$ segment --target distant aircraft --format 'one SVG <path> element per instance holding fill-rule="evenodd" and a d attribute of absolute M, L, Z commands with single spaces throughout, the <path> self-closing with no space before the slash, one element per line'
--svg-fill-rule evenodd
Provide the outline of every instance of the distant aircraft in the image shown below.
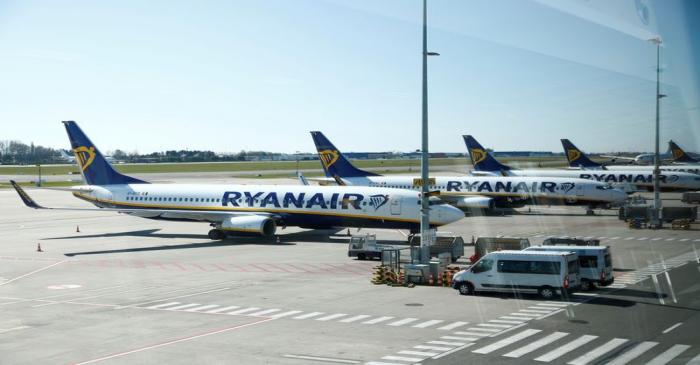
<path fill-rule="evenodd" d="M 69 163 L 74 164 L 76 160 L 75 156 L 72 156 L 65 152 L 65 150 L 61 149 L 59 151 L 61 159 Z M 112 156 L 104 156 L 104 158 L 107 162 L 112 163 L 121 163 L 121 161 L 119 161 L 115 160 Z"/>
<path fill-rule="evenodd" d="M 681 164 L 700 163 L 700 161 L 690 156 L 672 140 L 670 140 L 668 151 L 659 155 L 662 164 L 672 163 Z M 614 162 L 621 160 L 627 161 L 632 164 L 641 165 L 649 165 L 654 164 L 654 154 L 646 153 L 644 154 L 640 154 L 634 157 L 630 157 L 610 155 L 602 155 L 602 157 L 609 158 Z"/>
<path fill-rule="evenodd" d="M 274 235 L 278 226 L 298 226 L 304 228 L 358 227 L 419 230 L 419 195 L 413 191 L 375 187 L 321 186 L 178 184 L 152 184 L 120 173 L 113 168 L 74 121 L 65 121 L 65 127 L 86 185 L 69 188 L 74 196 L 94 204 L 97 208 L 78 209 L 62 208 L 46 208 L 36 203 L 16 183 L 11 182 L 25 205 L 37 209 L 97 211 L 113 211 L 150 219 L 207 222 L 213 227 L 207 235 L 213 240 L 223 239 L 228 233 L 269 236 Z M 447 204 L 434 205 L 430 222 L 431 226 L 441 226 L 464 218 L 463 212 Z"/>
<path fill-rule="evenodd" d="M 568 140 L 562 138 L 562 143 L 570 166 L 577 169 L 514 169 L 499 162 L 470 135 L 463 136 L 475 170 L 480 174 L 488 173 L 496 175 L 512 176 L 562 177 L 587 179 L 622 187 L 631 185 L 639 189 L 653 189 L 653 178 L 650 170 L 623 170 L 616 167 L 604 168 L 602 164 L 594 162 Z M 700 177 L 690 173 L 668 171 L 661 175 L 661 190 L 692 191 L 700 189 Z"/>
<path fill-rule="evenodd" d="M 494 176 L 476 177 L 472 176 L 438 176 L 429 178 L 430 190 L 439 192 L 440 199 L 463 209 L 490 209 L 494 207 L 518 207 L 531 204 L 561 205 L 583 205 L 591 207 L 603 207 L 626 200 L 626 194 L 618 189 L 613 189 L 605 184 L 577 178 L 498 177 Z M 376 187 L 386 187 L 421 190 L 422 182 L 419 176 L 383 176 L 356 168 L 321 132 L 315 131 L 311 133 L 327 178 L 323 179 L 308 178 L 323 183 L 336 182 L 340 184 Z"/>

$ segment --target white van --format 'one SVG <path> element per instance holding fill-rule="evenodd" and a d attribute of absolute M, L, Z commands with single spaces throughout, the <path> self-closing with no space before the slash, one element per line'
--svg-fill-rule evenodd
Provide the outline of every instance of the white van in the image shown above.
<path fill-rule="evenodd" d="M 577 289 L 580 285 L 579 276 L 579 263 L 577 254 L 569 252 L 500 251 L 489 253 L 468 269 L 458 272 L 453 279 L 453 288 L 459 290 L 460 294 L 465 295 L 480 291 L 499 291 L 510 292 L 515 291 L 537 293 L 543 298 L 549 299 L 559 294 Z"/>
<path fill-rule="evenodd" d="M 531 246 L 525 250 L 532 251 L 570 251 L 576 253 L 579 259 L 581 287 L 582 290 L 586 291 L 595 289 L 596 285 L 601 286 L 607 286 L 614 282 L 611 252 L 609 247 L 593 246 Z"/>

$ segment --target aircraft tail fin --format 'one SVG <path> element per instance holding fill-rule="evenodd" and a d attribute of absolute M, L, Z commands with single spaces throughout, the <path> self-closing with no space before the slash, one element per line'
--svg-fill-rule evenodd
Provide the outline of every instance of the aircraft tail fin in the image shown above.
<path fill-rule="evenodd" d="M 377 174 L 356 168 L 320 131 L 312 131 L 311 134 L 317 149 L 318 154 L 327 177 L 337 178 L 335 177 L 343 178 L 373 176 L 377 176 Z"/>
<path fill-rule="evenodd" d="M 495 158 L 471 135 L 463 135 L 464 140 L 471 160 L 475 170 L 480 171 L 497 171 L 501 172 L 511 170 L 511 167 L 501 163 Z"/>
<path fill-rule="evenodd" d="M 669 148 L 671 152 L 672 158 L 674 162 L 689 163 L 696 163 L 700 162 L 700 161 L 690 156 L 681 148 L 674 141 L 670 140 L 669 143 Z"/>
<path fill-rule="evenodd" d="M 128 184 L 142 184 L 147 182 L 119 173 L 109 163 L 81 129 L 75 121 L 63 121 L 64 125 L 66 129 L 77 164 L 86 183 L 90 185 L 105 185 Z"/>
<path fill-rule="evenodd" d="M 575 146 L 572 142 L 567 139 L 561 139 L 562 144 L 570 167 L 589 168 L 600 168 L 604 165 L 590 160 L 586 154 Z"/>

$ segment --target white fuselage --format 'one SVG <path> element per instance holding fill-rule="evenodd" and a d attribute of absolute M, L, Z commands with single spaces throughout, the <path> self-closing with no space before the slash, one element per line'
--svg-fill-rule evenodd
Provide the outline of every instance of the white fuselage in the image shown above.
<path fill-rule="evenodd" d="M 680 164 L 676 165 L 661 165 L 660 168 L 663 174 L 664 171 L 676 172 L 682 172 L 694 174 L 700 174 L 700 165 L 696 164 L 688 164 L 686 165 Z M 611 170 L 628 171 L 641 171 L 649 173 L 653 172 L 655 166 L 619 166 L 615 165 L 606 167 Z"/>
<path fill-rule="evenodd" d="M 570 169 L 566 170 L 546 169 L 535 169 L 513 170 L 506 171 L 511 176 L 525 176 L 542 178 L 546 177 L 569 178 L 577 178 L 591 180 L 603 183 L 616 185 L 619 184 L 630 184 L 640 188 L 651 188 L 654 184 L 652 170 L 643 170 L 637 169 L 633 170 L 613 169 L 611 168 L 606 170 Z M 700 190 L 700 176 L 693 174 L 682 172 L 674 172 L 668 171 L 662 173 L 660 177 L 660 188 L 668 190 Z"/>
<path fill-rule="evenodd" d="M 265 215 L 273 218 L 281 225 L 309 227 L 333 227 L 337 226 L 395 228 L 415 228 L 419 223 L 419 208 L 418 193 L 408 190 L 369 187 L 281 185 L 216 185 L 164 184 L 131 184 L 127 185 L 83 186 L 83 192 L 75 192 L 74 195 L 102 207 L 129 209 L 131 214 L 147 218 L 220 222 L 227 217 L 246 215 Z M 430 224 L 438 226 L 450 223 L 462 218 L 463 212 L 446 204 L 431 206 Z M 137 209 L 144 209 L 143 214 Z"/>
<path fill-rule="evenodd" d="M 473 197 L 484 197 L 498 202 L 507 206 L 509 202 L 559 204 L 603 204 L 621 202 L 626 199 L 626 194 L 619 190 L 609 188 L 604 184 L 576 178 L 501 177 L 497 176 L 438 176 L 430 179 L 430 191 L 439 190 L 441 199 L 451 203 L 457 202 L 459 207 L 462 199 Z M 375 187 L 388 187 L 405 189 L 420 190 L 420 178 L 415 176 L 368 176 L 362 177 L 343 178 L 348 184 Z M 466 208 L 469 204 L 463 204 Z"/>

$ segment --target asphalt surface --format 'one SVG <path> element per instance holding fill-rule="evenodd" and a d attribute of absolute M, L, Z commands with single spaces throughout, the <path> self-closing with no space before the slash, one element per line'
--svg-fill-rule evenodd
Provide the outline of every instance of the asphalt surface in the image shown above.
<path fill-rule="evenodd" d="M 631 230 L 618 220 L 615 211 L 598 211 L 596 216 L 586 216 L 581 208 L 545 207 L 513 211 L 501 216 L 467 217 L 444 228 L 471 240 L 471 236 L 502 235 L 529 237 L 533 243 L 560 234 L 597 237 L 612 247 L 616 286 L 548 302 L 532 296 L 496 295 L 460 296 L 454 289 L 438 287 L 395 288 L 369 283 L 375 263 L 348 259 L 346 231 L 312 231 L 290 228 L 280 232 L 280 240 L 236 239 L 213 243 L 205 236 L 209 228 L 205 223 L 160 222 L 106 212 L 38 211 L 24 207 L 13 191 L 0 191 L 0 364 L 242 363 L 301 364 L 422 363 L 426 364 L 503 363 L 644 364 L 661 355 L 670 364 L 686 364 L 700 354 L 700 340 L 697 335 L 700 303 L 696 249 L 700 242 L 697 223 L 691 231 Z M 44 206 L 91 207 L 67 193 L 32 189 L 27 192 Z M 405 233 L 392 230 L 361 230 L 377 234 L 382 242 L 398 244 L 405 241 Z M 571 341 L 588 342 L 572 349 Z M 677 194 L 663 197 L 677 200 Z"/>

